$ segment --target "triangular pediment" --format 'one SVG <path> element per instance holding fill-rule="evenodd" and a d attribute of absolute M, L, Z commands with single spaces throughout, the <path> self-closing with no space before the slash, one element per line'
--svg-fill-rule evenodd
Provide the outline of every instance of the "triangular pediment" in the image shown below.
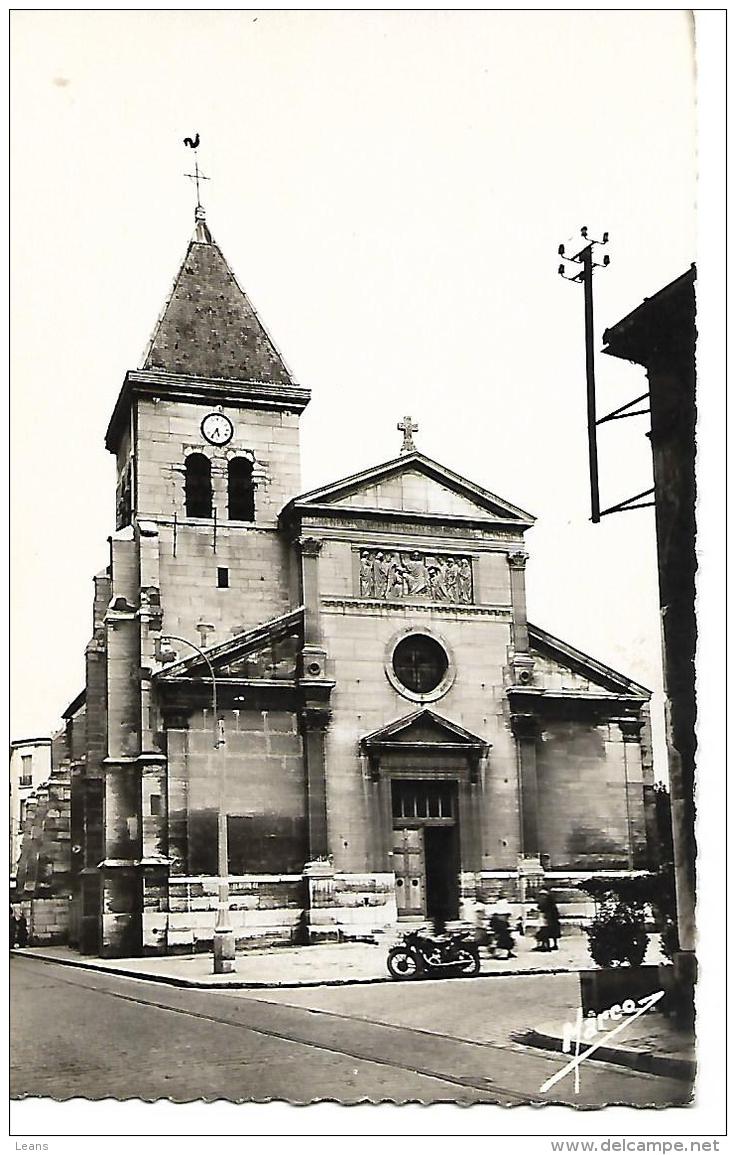
<path fill-rule="evenodd" d="M 259 681 L 293 681 L 296 677 L 298 656 L 303 644 L 303 608 L 269 621 L 258 627 L 234 636 L 226 642 L 203 649 L 218 680 Z M 203 658 L 196 654 L 164 666 L 156 676 L 168 680 L 177 679 L 210 678 L 209 668 Z M 171 646 L 176 651 L 176 641 L 172 639 Z"/>
<path fill-rule="evenodd" d="M 523 510 L 418 452 L 414 451 L 387 462 L 297 497 L 289 506 L 304 512 L 314 509 L 324 509 L 334 514 L 342 510 L 348 516 L 360 513 L 379 515 L 383 513 L 509 522 L 521 530 L 533 525 L 534 517 Z"/>
<path fill-rule="evenodd" d="M 535 661 L 534 683 L 539 689 L 552 693 L 562 693 L 588 695 L 622 695 L 640 699 L 648 699 L 652 694 L 647 688 L 580 650 L 530 623 L 528 628 L 530 645 Z"/>
<path fill-rule="evenodd" d="M 409 748 L 419 746 L 424 747 L 434 745 L 445 748 L 461 748 L 477 752 L 487 749 L 488 743 L 482 738 L 430 710 L 425 708 L 395 721 L 361 738 L 361 747 L 368 751 L 384 748 L 405 746 Z"/>

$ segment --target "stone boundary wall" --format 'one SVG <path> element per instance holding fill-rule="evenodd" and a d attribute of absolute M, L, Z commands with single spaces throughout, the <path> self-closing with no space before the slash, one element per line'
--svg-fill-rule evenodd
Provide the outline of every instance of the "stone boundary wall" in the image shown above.
<path fill-rule="evenodd" d="M 320 941 L 364 938 L 396 924 L 397 916 L 393 874 L 334 874 L 328 871 L 315 879 L 300 875 L 249 876 L 230 879 L 230 917 L 238 950 Z M 143 954 L 150 955 L 205 952 L 211 950 L 217 911 L 217 879 L 213 877 L 170 878 L 168 885 L 147 887 L 143 913 Z"/>
<path fill-rule="evenodd" d="M 237 949 L 275 945 L 287 945 L 298 941 L 304 903 L 304 882 L 300 875 L 249 876 L 230 879 L 230 920 L 234 930 Z M 158 887 L 146 901 L 143 914 L 143 932 L 144 954 L 179 953 L 193 953 L 211 950 L 217 911 L 217 881 L 215 877 L 172 878 L 168 882 L 168 913 L 165 908 L 166 900 L 164 896 L 157 898 Z"/>
<path fill-rule="evenodd" d="M 319 862 L 306 874 L 249 876 L 230 879 L 230 918 L 239 951 L 256 948 L 359 939 L 400 929 L 395 896 L 395 881 L 393 873 L 335 873 L 328 864 Z M 206 953 L 211 950 L 217 914 L 217 881 L 215 877 L 173 877 L 167 883 L 146 887 L 143 915 L 143 955 Z M 528 924 L 533 927 L 537 891 L 543 885 L 554 894 L 567 933 L 586 926 L 595 913 L 595 903 L 575 887 L 584 878 L 595 877 L 595 872 L 568 873 L 550 872 L 527 885 L 524 907 Z M 484 871 L 477 874 L 465 871 L 461 877 L 460 921 L 474 924 L 477 898 L 489 904 L 503 895 L 520 917 L 523 911 L 518 874 L 514 871 Z M 34 900 L 39 934 L 59 933 L 60 938 L 36 937 L 37 944 L 66 940 L 69 917 L 68 903 L 61 900 Z M 620 871 L 622 878 L 632 872 Z"/>
<path fill-rule="evenodd" d="M 68 942 L 69 930 L 70 902 L 69 898 L 35 898 L 14 904 L 16 909 L 20 908 L 26 916 L 29 934 L 28 946 L 60 945 Z"/>

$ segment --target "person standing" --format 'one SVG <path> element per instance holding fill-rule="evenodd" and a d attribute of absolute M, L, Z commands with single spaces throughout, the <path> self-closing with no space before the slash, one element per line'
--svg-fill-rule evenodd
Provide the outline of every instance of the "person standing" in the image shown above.
<path fill-rule="evenodd" d="M 504 891 L 500 891 L 496 900 L 489 909 L 489 923 L 492 939 L 492 944 L 495 951 L 505 951 L 507 958 L 516 957 L 514 953 L 515 941 L 511 932 L 510 922 L 513 912 L 511 907 L 506 898 Z"/>
<path fill-rule="evenodd" d="M 11 950 L 15 947 L 16 943 L 17 929 L 17 920 L 12 906 L 10 906 L 9 944 Z"/>
<path fill-rule="evenodd" d="M 561 927 L 559 910 L 550 892 L 544 889 L 539 891 L 537 904 L 543 920 L 543 924 L 537 934 L 539 946 L 533 949 L 544 950 L 558 950 L 558 941 L 561 936 Z"/>
<path fill-rule="evenodd" d="M 16 921 L 16 939 L 18 947 L 23 948 L 28 945 L 28 927 L 25 914 L 22 910 Z"/>

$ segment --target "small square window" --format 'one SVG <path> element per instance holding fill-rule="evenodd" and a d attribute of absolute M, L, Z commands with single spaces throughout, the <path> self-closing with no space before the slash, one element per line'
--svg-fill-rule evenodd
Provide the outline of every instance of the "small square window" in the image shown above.
<path fill-rule="evenodd" d="M 159 816 L 161 813 L 161 796 L 157 794 L 152 794 L 150 797 L 150 812 L 152 816 Z"/>
<path fill-rule="evenodd" d="M 229 588 L 229 570 L 225 567 L 218 567 L 217 572 L 217 582 L 218 588 Z"/>

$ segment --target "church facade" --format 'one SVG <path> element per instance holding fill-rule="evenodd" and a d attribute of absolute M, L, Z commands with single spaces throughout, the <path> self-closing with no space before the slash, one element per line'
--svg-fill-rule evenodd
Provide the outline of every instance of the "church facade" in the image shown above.
<path fill-rule="evenodd" d="M 401 423 L 404 442 L 397 458 L 307 493 L 300 492 L 299 421 L 311 395 L 294 380 L 234 276 L 198 208 L 195 233 L 140 369 L 127 373 L 107 431 L 106 445 L 117 461 L 117 515 L 107 567 L 94 578 L 93 635 L 86 651 L 87 687 L 67 722 L 71 779 L 72 905 L 70 940 L 85 952 L 114 956 L 210 949 L 224 848 L 236 944 L 325 940 L 364 935 L 412 917 L 464 917 L 481 894 L 517 897 L 521 878 L 563 886 L 590 873 L 647 869 L 655 856 L 648 798 L 653 779 L 646 689 L 526 621 L 524 540 L 533 516 L 417 451 L 410 418 Z"/>

